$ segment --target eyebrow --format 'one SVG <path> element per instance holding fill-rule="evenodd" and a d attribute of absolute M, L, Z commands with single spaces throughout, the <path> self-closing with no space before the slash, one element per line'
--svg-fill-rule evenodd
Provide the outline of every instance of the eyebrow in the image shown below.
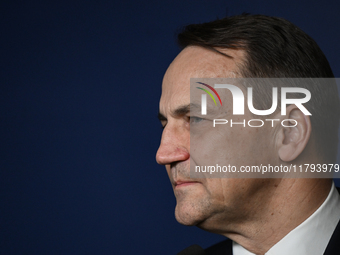
<path fill-rule="evenodd" d="M 191 103 L 191 104 L 184 105 L 180 106 L 173 111 L 172 110 L 171 115 L 175 117 L 179 117 L 187 114 L 192 110 L 200 109 L 200 105 Z M 158 114 L 158 119 L 161 121 L 166 121 L 167 119 L 160 111 Z"/>

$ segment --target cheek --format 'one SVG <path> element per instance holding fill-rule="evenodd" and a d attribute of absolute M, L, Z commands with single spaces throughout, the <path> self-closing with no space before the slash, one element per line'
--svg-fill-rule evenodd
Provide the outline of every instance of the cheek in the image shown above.
<path fill-rule="evenodd" d="M 229 179 L 217 178 L 209 178 L 207 179 L 206 180 L 206 191 L 212 202 L 212 203 L 217 204 L 224 203 L 225 199 L 225 196 L 227 192 L 229 191 L 225 188 L 228 187 L 228 183 L 225 181 Z"/>
<path fill-rule="evenodd" d="M 210 179 L 209 188 L 210 186 L 209 193 L 211 194 L 211 198 L 214 200 L 215 204 L 220 204 L 224 207 L 230 209 L 234 208 L 239 207 L 238 204 L 243 204 L 248 196 L 252 186 L 251 183 L 248 183 L 248 179 L 228 178 L 222 178 L 218 179 Z"/>

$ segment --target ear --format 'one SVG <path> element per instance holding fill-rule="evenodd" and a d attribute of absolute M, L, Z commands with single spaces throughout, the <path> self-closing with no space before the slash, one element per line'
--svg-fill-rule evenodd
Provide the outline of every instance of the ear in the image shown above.
<path fill-rule="evenodd" d="M 287 107 L 285 119 L 288 119 L 282 123 L 285 125 L 280 125 L 280 129 L 279 134 L 277 141 L 278 150 L 278 154 L 281 160 L 287 162 L 291 161 L 295 159 L 302 153 L 306 146 L 310 138 L 311 130 L 312 129 L 310 120 L 309 116 L 304 115 L 299 108 L 298 109 L 295 105 L 291 105 Z"/>

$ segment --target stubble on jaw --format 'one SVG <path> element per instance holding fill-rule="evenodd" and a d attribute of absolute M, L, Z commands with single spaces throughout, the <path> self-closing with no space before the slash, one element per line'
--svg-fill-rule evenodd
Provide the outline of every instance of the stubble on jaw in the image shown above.
<path fill-rule="evenodd" d="M 195 191 L 191 189 L 198 188 L 193 186 L 192 188 L 187 188 L 180 190 L 175 191 L 176 201 L 177 202 L 175 210 L 175 214 L 176 220 L 180 223 L 184 225 L 191 226 L 198 226 L 204 222 L 207 218 L 211 216 L 211 214 L 208 209 L 211 208 L 212 204 L 209 198 L 202 196 L 199 197 L 199 199 L 190 199 L 192 195 Z M 201 184 L 196 184 L 199 185 Z"/>

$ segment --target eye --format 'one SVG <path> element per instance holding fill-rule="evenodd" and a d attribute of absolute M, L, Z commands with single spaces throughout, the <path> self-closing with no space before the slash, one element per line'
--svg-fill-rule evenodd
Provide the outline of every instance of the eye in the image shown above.
<path fill-rule="evenodd" d="M 163 130 L 165 127 L 167 123 L 165 122 L 161 122 L 161 129 Z"/>
<path fill-rule="evenodd" d="M 195 124 L 200 122 L 204 120 L 205 119 L 203 119 L 199 117 L 191 116 L 189 117 L 190 121 L 190 124 Z"/>

